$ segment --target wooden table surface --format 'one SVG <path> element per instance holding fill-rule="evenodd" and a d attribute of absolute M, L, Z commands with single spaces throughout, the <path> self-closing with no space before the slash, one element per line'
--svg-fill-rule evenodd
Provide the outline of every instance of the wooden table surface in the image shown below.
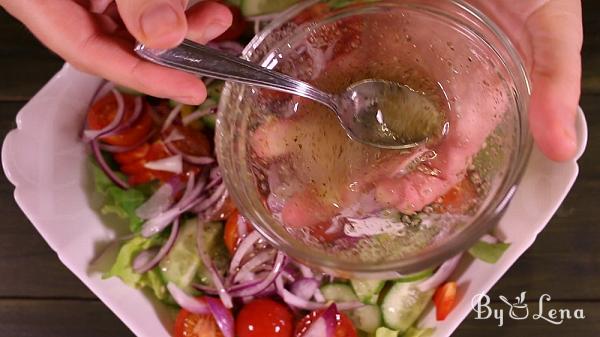
<path fill-rule="evenodd" d="M 504 327 L 499 328 L 493 320 L 475 320 L 473 315 L 462 324 L 454 335 L 459 337 L 482 336 L 498 336 L 593 337 L 600 336 L 600 75 L 600 0 L 585 0 L 584 5 L 584 25 L 586 38 L 583 55 L 584 75 L 581 105 L 586 113 L 590 136 L 587 152 L 580 161 L 580 176 L 565 202 L 533 246 L 510 270 L 492 290 L 492 299 L 502 294 L 512 299 L 523 291 L 527 291 L 529 300 L 534 308 L 540 295 L 546 293 L 551 294 L 554 307 L 574 310 L 579 308 L 584 310 L 586 319 L 568 321 L 557 327 L 542 320 L 506 321 Z M 61 263 L 20 210 L 13 199 L 13 187 L 2 174 L 0 178 L 0 288 L 0 336 L 11 337 L 132 336 L 131 332 L 73 275 Z M 20 109 L 62 65 L 62 61 L 38 43 L 25 28 L 0 9 L 0 134 L 3 138 L 9 130 L 15 127 L 14 117 Z"/>

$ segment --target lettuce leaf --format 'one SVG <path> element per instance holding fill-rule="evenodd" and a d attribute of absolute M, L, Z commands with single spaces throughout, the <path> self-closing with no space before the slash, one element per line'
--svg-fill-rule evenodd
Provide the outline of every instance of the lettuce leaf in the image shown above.
<path fill-rule="evenodd" d="M 493 264 L 497 262 L 501 258 L 504 253 L 510 246 L 510 244 L 504 243 L 491 243 L 480 241 L 470 248 L 468 252 L 474 257 L 488 263 Z"/>
<path fill-rule="evenodd" d="M 164 237 L 158 236 L 147 238 L 137 236 L 125 243 L 121 248 L 118 254 L 115 262 L 109 271 L 104 274 L 102 278 L 119 277 L 125 283 L 130 286 L 137 288 L 149 288 L 159 300 L 169 300 L 169 295 L 166 288 L 166 283 L 163 279 L 158 268 L 155 268 L 143 274 L 139 274 L 134 271 L 132 265 L 133 261 L 138 254 L 143 251 L 150 248 L 161 245 L 164 241 Z"/>
<path fill-rule="evenodd" d="M 144 221 L 136 215 L 135 210 L 145 202 L 152 193 L 153 185 L 146 185 L 139 187 L 131 188 L 124 190 L 115 185 L 101 169 L 92 160 L 93 173 L 96 191 L 100 193 L 105 197 L 104 204 L 100 211 L 103 214 L 114 214 L 123 219 L 129 221 L 129 227 L 132 232 L 137 232 Z M 119 172 L 118 174 L 122 176 Z"/>

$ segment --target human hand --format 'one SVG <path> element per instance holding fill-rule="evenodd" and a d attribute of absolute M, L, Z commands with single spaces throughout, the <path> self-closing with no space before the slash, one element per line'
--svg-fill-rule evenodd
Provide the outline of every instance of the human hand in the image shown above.
<path fill-rule="evenodd" d="M 525 61 L 532 81 L 533 90 L 530 103 L 529 116 L 530 128 L 538 146 L 549 159 L 560 161 L 569 160 L 575 155 L 577 146 L 576 140 L 575 119 L 580 96 L 581 66 L 581 58 L 580 54 L 583 41 L 582 16 L 581 2 L 577 0 L 473 0 L 472 2 L 499 23 L 516 45 Z"/>
<path fill-rule="evenodd" d="M 137 57 L 133 52 L 135 39 L 153 48 L 167 48 L 176 46 L 186 37 L 201 43 L 208 42 L 226 31 L 232 22 L 232 15 L 226 6 L 215 2 L 205 1 L 198 4 L 185 11 L 188 0 L 107 0 L 0 0 L 0 5 L 21 21 L 47 46 L 67 61 L 77 68 L 134 89 L 154 96 L 174 99 L 183 103 L 197 104 L 203 101 L 206 95 L 206 90 L 202 81 L 195 76 L 153 64 Z"/>
<path fill-rule="evenodd" d="M 580 91 L 581 62 L 580 53 L 582 43 L 581 2 L 570 0 L 531 0 L 515 2 L 511 0 L 471 0 L 475 5 L 482 9 L 505 29 L 521 53 L 532 80 L 533 91 L 530 103 L 530 118 L 531 130 L 539 147 L 549 158 L 559 161 L 572 159 L 576 151 L 575 119 Z M 375 198 L 378 204 L 389 205 L 408 213 L 418 211 L 444 194 L 464 177 L 470 159 L 478 150 L 495 125 L 483 114 L 465 115 L 471 111 L 463 108 L 463 119 L 454 122 L 453 131 L 436 150 L 438 156 L 427 163 L 429 167 L 440 172 L 441 176 L 434 176 L 416 171 L 400 177 L 385 178 L 385 166 L 380 166 L 376 172 L 383 172 L 375 183 Z M 334 215 L 337 211 L 315 196 L 302 192 L 287 201 L 283 207 L 283 219 L 289 225 L 316 224 Z M 276 132 L 258 132 L 255 141 L 261 153 L 271 155 L 267 150 L 274 149 L 279 150 Z M 460 96 L 467 102 L 477 102 L 478 94 L 468 87 L 457 86 Z M 284 130 L 281 138 L 291 134 L 284 123 L 270 129 Z M 406 158 L 400 157 L 392 163 L 392 168 L 406 165 Z M 361 182 L 367 180 L 363 185 L 371 187 L 368 174 L 359 178 Z M 486 106 L 486 100 L 479 102 L 479 106 Z M 359 195 L 369 192 L 360 190 Z"/>
<path fill-rule="evenodd" d="M 583 39 L 581 4 L 579 0 L 471 0 L 472 3 L 501 25 L 516 46 L 524 60 L 532 82 L 532 93 L 529 105 L 529 124 L 536 144 L 547 157 L 556 161 L 570 160 L 576 153 L 577 145 L 575 121 L 580 94 L 581 66 L 581 50 Z M 479 148 L 475 147 L 469 149 L 458 146 L 465 139 L 470 139 L 473 146 L 482 143 L 490 130 L 484 130 L 489 126 L 481 116 L 474 116 L 472 125 L 463 121 L 455 124 L 455 132 L 437 149 L 438 157 L 428 164 L 444 173 L 441 180 L 416 171 L 402 178 L 385 180 L 379 183 L 377 193 L 379 200 L 394 205 L 401 210 L 418 211 L 445 193 L 462 178 L 469 158 Z M 469 95 L 468 91 L 462 95 Z"/>

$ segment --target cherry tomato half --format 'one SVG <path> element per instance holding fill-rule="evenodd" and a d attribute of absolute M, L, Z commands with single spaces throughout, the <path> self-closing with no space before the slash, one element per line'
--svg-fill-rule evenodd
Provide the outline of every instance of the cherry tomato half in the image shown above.
<path fill-rule="evenodd" d="M 264 298 L 260 298 L 246 304 L 239 313 L 236 319 L 236 325 L 235 329 L 237 337 L 291 337 L 293 330 L 293 318 L 292 314 L 287 306 L 273 300 Z"/>
<path fill-rule="evenodd" d="M 153 180 L 158 180 L 164 182 L 171 178 L 176 174 L 169 172 L 147 169 L 144 165 L 148 162 L 159 160 L 173 155 L 168 150 L 164 142 L 159 140 L 152 143 L 147 143 L 129 151 L 115 154 L 114 158 L 120 165 L 121 171 L 128 176 L 128 182 L 132 185 L 137 185 L 149 182 Z M 174 126 L 165 131 L 167 134 L 175 130 L 185 138 L 173 142 L 173 145 L 182 153 L 194 156 L 206 156 L 210 154 L 211 149 L 209 141 L 205 135 L 195 130 L 181 126 Z M 196 173 L 200 172 L 201 168 L 195 165 L 184 163 L 184 170 L 182 177 L 190 173 Z"/>
<path fill-rule="evenodd" d="M 128 182 L 132 185 L 137 185 L 149 182 L 153 180 L 166 181 L 173 177 L 175 173 L 147 169 L 144 165 L 148 162 L 166 158 L 170 155 L 162 141 L 157 141 L 151 144 L 144 144 L 137 148 L 132 150 L 114 155 L 114 158 L 120 166 L 120 170 L 128 176 Z"/>
<path fill-rule="evenodd" d="M 216 322 L 212 315 L 208 314 L 202 315 L 194 314 L 184 309 L 181 309 L 176 319 L 174 330 L 174 337 L 223 337 L 222 333 L 218 327 Z"/>
<path fill-rule="evenodd" d="M 343 313 L 339 312 L 336 318 L 336 322 L 335 337 L 357 337 L 357 333 L 350 319 Z M 303 318 L 297 325 L 295 331 L 295 337 L 302 337 L 309 327 L 315 321 L 320 317 L 324 310 L 318 310 L 312 312 Z"/>
<path fill-rule="evenodd" d="M 106 136 L 99 138 L 105 142 L 113 145 L 124 146 L 131 146 L 139 143 L 150 131 L 153 125 L 153 120 L 148 112 L 149 106 L 144 104 L 142 115 L 138 117 L 134 124 L 128 128 L 114 135 Z M 114 119 L 117 112 L 118 103 L 114 94 L 110 93 L 101 98 L 93 104 L 88 113 L 87 119 L 88 127 L 92 130 L 99 130 L 107 126 Z M 122 94 L 124 102 L 124 115 L 122 123 L 128 122 L 133 116 L 135 105 L 135 97 L 127 94 Z"/>
<path fill-rule="evenodd" d="M 438 321 L 442 321 L 446 319 L 446 318 L 454 308 L 456 306 L 457 286 L 456 282 L 447 282 L 438 288 L 435 293 L 433 299 L 436 309 L 436 318 Z"/>

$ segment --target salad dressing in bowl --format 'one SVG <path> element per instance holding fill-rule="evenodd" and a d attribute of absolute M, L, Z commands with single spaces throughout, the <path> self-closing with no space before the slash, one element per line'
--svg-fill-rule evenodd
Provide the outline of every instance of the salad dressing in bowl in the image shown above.
<path fill-rule="evenodd" d="M 225 180 L 236 203 L 270 243 L 302 262 L 335 273 L 378 277 L 419 271 L 435 265 L 465 249 L 490 228 L 505 207 L 530 150 L 530 140 L 526 125 L 526 106 L 522 96 L 527 94 L 527 79 L 512 48 L 493 27 L 476 26 L 460 16 L 461 6 L 427 2 L 380 1 L 372 4 L 359 4 L 340 9 L 325 10 L 318 4 L 272 24 L 245 52 L 246 57 L 265 66 L 308 82 L 325 91 L 336 93 L 357 82 L 374 79 L 399 83 L 427 97 L 428 105 L 414 107 L 423 111 L 421 119 L 404 125 L 402 116 L 385 124 L 399 124 L 407 133 L 422 134 L 426 128 L 438 128 L 440 137 L 431 137 L 424 145 L 408 150 L 384 150 L 366 146 L 350 140 L 329 111 L 300 98 L 231 84 L 226 87 L 220 109 L 217 149 Z M 313 23 L 304 24 L 306 13 L 316 16 Z"/>

